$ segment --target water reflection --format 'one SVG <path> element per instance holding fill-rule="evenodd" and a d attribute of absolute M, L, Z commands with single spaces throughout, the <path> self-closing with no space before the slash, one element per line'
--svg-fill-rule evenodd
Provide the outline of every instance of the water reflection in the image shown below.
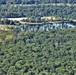
<path fill-rule="evenodd" d="M 47 29 L 45 30 L 52 29 L 58 29 L 67 28 L 71 28 L 76 27 L 72 24 L 68 23 L 56 23 L 52 24 L 48 24 L 36 25 L 20 25 L 19 28 L 21 31 L 26 30 L 32 30 L 30 31 L 37 30 L 42 30 Z"/>

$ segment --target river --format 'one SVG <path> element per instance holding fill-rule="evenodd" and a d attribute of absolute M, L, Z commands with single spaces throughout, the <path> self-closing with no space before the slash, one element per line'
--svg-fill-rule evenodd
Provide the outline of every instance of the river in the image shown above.
<path fill-rule="evenodd" d="M 54 23 L 52 24 L 47 24 L 35 25 L 27 25 L 29 26 L 25 25 L 20 25 L 19 28 L 21 31 L 26 30 L 32 30 L 30 31 L 35 30 L 42 30 L 46 29 L 48 31 L 50 29 L 59 29 L 68 28 L 72 28 L 76 26 L 70 23 Z"/>

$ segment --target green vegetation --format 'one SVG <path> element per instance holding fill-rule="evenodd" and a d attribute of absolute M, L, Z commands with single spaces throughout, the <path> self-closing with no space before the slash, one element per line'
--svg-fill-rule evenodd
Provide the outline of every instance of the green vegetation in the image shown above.
<path fill-rule="evenodd" d="M 17 25 L 21 23 L 19 21 L 15 21 L 11 20 L 11 21 L 5 18 L 11 18 L 22 17 L 26 17 L 27 19 L 23 21 L 31 23 L 29 22 L 31 22 L 35 23 L 33 22 L 38 22 L 38 23 L 42 22 L 46 22 L 45 19 L 40 19 L 43 17 L 48 17 L 46 16 L 51 17 L 51 20 L 48 22 L 53 21 L 53 18 L 50 16 L 52 16 L 61 21 L 65 21 L 63 20 L 67 21 L 71 21 L 76 20 L 76 16 L 75 18 L 76 14 L 75 15 L 76 11 L 76 6 L 70 5 L 72 6 L 65 5 L 61 6 L 63 5 L 58 6 L 60 5 L 47 5 L 43 4 L 45 5 L 32 6 L 24 5 L 25 6 L 18 5 L 14 6 L 16 5 L 12 6 L 14 5 L 1 5 L 0 9 L 1 11 L 0 10 L 0 15 L 1 19 L 0 20 L 0 24 L 6 24 Z M 2 19 L 3 18 L 5 19 Z"/>
<path fill-rule="evenodd" d="M 52 16 L 59 20 L 63 21 L 64 20 L 69 21 L 69 20 L 71 21 L 76 20 L 76 19 L 75 15 L 76 16 L 75 12 L 76 14 L 76 3 L 75 5 L 76 1 L 74 0 L 46 0 L 48 1 L 44 0 L 10 0 L 12 1 L 8 0 L 7 1 L 5 0 L 1 0 L 0 3 L 1 4 L 0 7 L 0 24 L 7 24 L 16 25 L 16 21 L 15 23 L 12 19 L 11 21 L 5 18 L 19 18 L 24 17 L 28 18 L 26 20 L 26 22 L 46 22 L 40 18 L 45 17 L 49 16 L 48 17 Z M 20 22 L 17 23 L 20 24 Z M 51 20 L 52 22 L 52 19 Z"/>
<path fill-rule="evenodd" d="M 45 5 L 31 6 L 26 5 L 28 6 L 24 5 L 25 6 L 16 5 L 18 6 L 13 5 L 15 6 L 9 5 L 1 5 L 0 8 L 0 17 L 7 18 L 5 17 L 9 18 L 7 17 L 14 17 L 12 18 L 19 17 L 25 17 L 34 19 L 34 18 L 46 16 L 54 16 L 62 18 L 66 18 L 69 19 L 67 18 L 72 19 L 76 19 L 75 14 L 76 16 L 75 12 L 76 10 L 76 6 L 70 5 L 72 6 L 63 5 L 65 6 L 58 6 L 54 5 L 56 6 L 52 5 Z"/>
<path fill-rule="evenodd" d="M 49 24 L 53 22 L 57 22 L 56 24 L 61 22 L 62 24 L 62 28 L 65 22 L 66 24 L 69 22 L 74 24 L 75 26 L 76 24 L 76 0 L 0 0 L 0 75 L 76 75 L 76 28 L 62 29 L 56 28 L 56 30 L 54 25 L 53 28 L 54 29 L 47 29 L 48 26 L 45 27 L 44 30 L 39 30 L 39 24 Z M 17 18 L 22 18 L 24 17 L 26 19 L 19 20 L 15 20 Z M 29 30 L 30 27 L 31 29 L 33 25 L 33 30 Z M 10 18 L 14 18 L 14 20 L 7 19 Z M 21 26 L 21 24 L 25 24 L 27 25 L 22 25 L 22 29 Z M 35 25 L 37 29 L 35 30 L 34 31 Z M 49 18 L 50 16 L 50 20 Z"/>
<path fill-rule="evenodd" d="M 6 36 L 2 36 L 2 34 L 6 35 L 10 35 L 10 33 L 12 34 L 12 38 L 8 39 L 4 39 L 4 41 L 2 42 L 0 42 L 0 75 L 76 75 L 76 28 L 69 28 L 71 29 L 54 30 L 44 31 L 38 30 L 40 31 L 29 31 L 23 32 L 25 31 L 21 32 L 11 31 L 12 32 L 6 31 L 8 32 L 4 31 L 0 31 L 0 38 Z"/>
<path fill-rule="evenodd" d="M 1 25 L 4 27 L 2 27 L 0 26 L 2 29 L 1 31 L 0 29 L 0 42 L 4 42 L 4 41 L 12 38 L 13 36 L 13 34 L 11 30 L 10 33 L 6 26 Z"/>
<path fill-rule="evenodd" d="M 76 3 L 76 1 L 74 0 L 0 0 L 0 4 L 9 4 L 7 3 L 12 4 L 33 4 L 38 3 L 36 4 L 47 3 L 51 3 L 49 2 L 54 3 L 69 3 L 67 2 L 72 3 Z"/>

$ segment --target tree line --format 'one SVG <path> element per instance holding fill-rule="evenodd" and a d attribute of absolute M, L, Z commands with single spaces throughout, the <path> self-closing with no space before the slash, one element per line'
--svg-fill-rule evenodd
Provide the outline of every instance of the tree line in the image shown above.
<path fill-rule="evenodd" d="M 1 5 L 0 8 L 0 18 L 7 18 L 12 17 L 10 18 L 23 17 L 28 17 L 29 19 L 29 16 L 31 20 L 32 18 L 32 20 L 39 17 L 48 16 L 52 16 L 60 18 L 69 19 L 76 19 L 75 15 L 76 16 L 75 12 L 76 14 L 76 6 L 70 5 L 72 6 L 63 5 L 65 6 L 60 6 L 54 5 L 56 6 L 52 5 L 45 5 L 31 6 L 25 6 L 27 5 L 22 6 L 18 5 L 17 6 L 13 5 L 15 6 L 9 5 Z"/>
<path fill-rule="evenodd" d="M 14 4 L 33 4 L 38 3 L 36 4 L 47 3 L 76 3 L 76 0 L 0 0 L 0 4 L 9 4 L 7 3 Z"/>

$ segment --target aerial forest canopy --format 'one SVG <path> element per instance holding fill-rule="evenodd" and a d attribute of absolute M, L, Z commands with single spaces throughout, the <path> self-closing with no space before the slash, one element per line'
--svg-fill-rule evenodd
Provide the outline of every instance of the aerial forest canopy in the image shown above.
<path fill-rule="evenodd" d="M 76 0 L 0 0 L 0 5 L 1 3 L 0 8 L 0 18 L 11 18 L 26 17 L 34 17 L 32 19 L 36 18 L 35 19 L 38 17 L 39 19 L 39 17 L 48 16 L 53 16 L 59 18 L 65 18 L 73 20 L 76 19 L 75 15 L 76 16 L 75 12 L 76 14 L 76 5 L 75 7 Z M 56 5 L 58 3 L 61 5 Z M 55 3 L 55 5 L 51 5 L 54 4 Z M 68 2 L 69 5 L 67 5 Z"/>
<path fill-rule="evenodd" d="M 22 4 L 20 3 L 25 4 L 32 4 L 39 3 L 37 4 L 46 3 L 50 3 L 48 2 L 53 3 L 76 3 L 76 0 L 0 0 L 0 4 L 8 4 L 6 3 L 14 4 L 12 3 L 18 4 Z"/>
<path fill-rule="evenodd" d="M 58 30 L 42 31 L 33 31 L 19 32 L 13 31 L 15 32 L 9 31 L 11 32 L 7 31 L 8 32 L 4 31 L 0 31 L 0 40 L 2 40 L 2 42 L 0 42 L 0 75 L 76 75 L 76 28 L 72 28 L 68 29 Z M 9 38 L 9 37 L 7 38 L 8 35 L 13 36 Z"/>
<path fill-rule="evenodd" d="M 61 19 L 61 17 L 69 19 L 76 19 L 75 15 L 76 17 L 76 6 L 73 5 L 73 4 L 69 6 L 70 5 L 64 5 L 66 4 L 62 5 L 48 5 L 50 4 L 46 5 L 47 4 L 41 5 L 33 5 L 27 6 L 29 5 L 24 5 L 22 6 L 18 5 L 14 6 L 16 5 L 10 5 L 12 4 L 8 5 L 4 4 L 6 5 L 1 5 L 0 8 L 0 18 L 8 18 L 13 17 L 13 18 L 17 17 L 15 18 L 20 17 L 38 17 L 49 16 L 53 16 L 60 17 Z"/>
<path fill-rule="evenodd" d="M 0 0 L 0 75 L 76 75 L 76 26 L 75 28 L 76 24 L 76 0 Z M 26 19 L 27 20 L 23 19 L 19 21 L 17 20 L 18 21 L 9 20 L 9 18 L 28 18 Z M 44 17 L 51 17 L 51 19 L 50 20 L 40 19 Z M 71 28 L 71 23 L 74 24 L 73 28 Z M 70 27 L 67 26 L 69 23 Z M 45 25 L 44 29 L 43 27 L 43 25 Z M 43 29 L 40 29 L 40 27 L 43 28 Z M 56 26 L 59 25 L 58 27 Z"/>

